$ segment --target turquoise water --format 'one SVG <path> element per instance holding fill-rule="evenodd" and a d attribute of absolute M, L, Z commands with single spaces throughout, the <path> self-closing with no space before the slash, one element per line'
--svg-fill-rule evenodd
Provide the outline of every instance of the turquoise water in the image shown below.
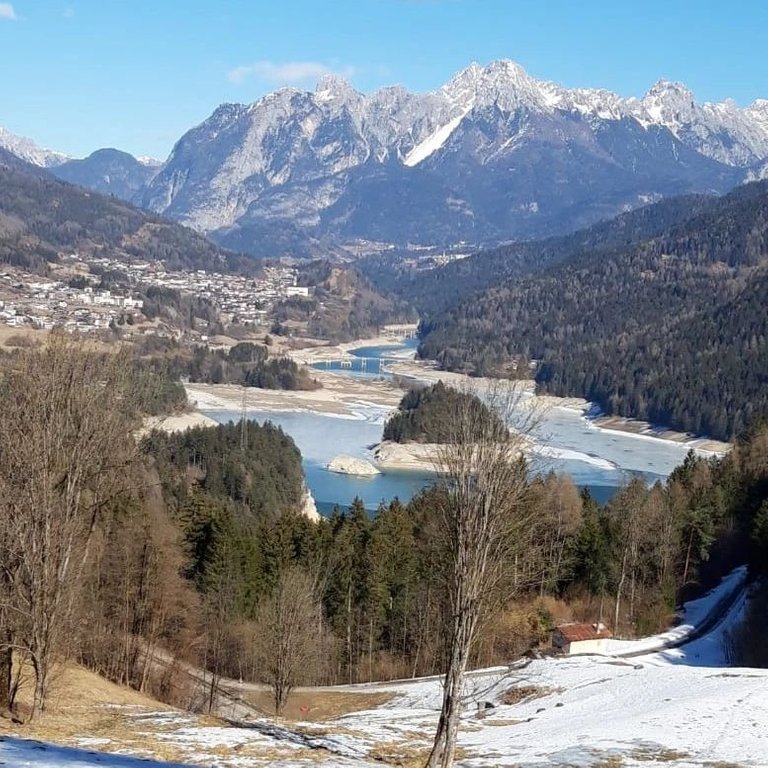
<path fill-rule="evenodd" d="M 398 497 L 404 502 L 435 479 L 432 474 L 406 471 L 382 473 L 369 479 L 330 472 L 325 468 L 330 460 L 340 453 L 371 459 L 369 447 L 380 441 L 385 413 L 371 409 L 364 418 L 352 419 L 305 412 L 271 412 L 251 410 L 248 417 L 262 423 L 269 420 L 280 427 L 293 438 L 302 453 L 305 476 L 320 511 L 326 513 L 335 505 L 348 506 L 356 496 L 361 498 L 368 509 L 376 509 L 380 503 Z M 633 474 L 639 473 L 650 482 L 664 478 L 684 455 L 667 457 L 666 463 L 660 462 L 656 446 L 635 438 L 584 431 L 583 422 L 575 413 L 558 414 L 562 427 L 559 437 L 562 455 L 553 457 L 532 457 L 532 469 L 537 472 L 557 471 L 570 473 L 577 485 L 589 487 L 599 501 L 606 501 L 619 485 Z M 583 442 L 598 437 L 604 444 L 605 452 L 623 461 L 625 466 L 613 465 L 603 458 L 583 453 Z M 240 414 L 235 411 L 209 411 L 208 415 L 222 422 L 239 420 Z"/>
<path fill-rule="evenodd" d="M 408 357 L 412 357 L 418 344 L 418 339 L 411 339 L 402 344 L 386 345 L 363 347 L 350 351 L 351 358 L 343 364 L 339 361 L 333 361 L 319 362 L 312 365 L 314 369 L 359 377 L 376 378 L 392 378 L 386 370 L 388 356 L 402 357 L 405 352 L 409 352 Z"/>
<path fill-rule="evenodd" d="M 398 497 L 404 502 L 435 479 L 427 473 L 401 471 L 384 473 L 368 479 L 329 472 L 325 467 L 337 455 L 341 453 L 371 460 L 370 448 L 381 440 L 387 409 L 360 405 L 355 419 L 308 412 L 271 412 L 252 410 L 247 416 L 260 422 L 270 421 L 280 426 L 294 439 L 302 454 L 306 480 L 320 511 L 326 513 L 335 505 L 348 506 L 356 496 L 361 498 L 368 509 L 376 509 L 380 503 Z M 544 414 L 533 435 L 537 444 L 531 459 L 532 471 L 540 473 L 551 471 L 569 473 L 577 485 L 589 488 L 599 501 L 605 502 L 621 484 L 634 475 L 640 475 L 648 481 L 663 480 L 685 457 L 688 447 L 680 444 L 597 428 L 577 410 L 554 406 Z M 356 350 L 356 358 L 370 360 L 399 351 L 401 355 L 416 345 L 414 340 L 406 347 L 370 347 Z M 240 414 L 234 411 L 210 411 L 206 413 L 219 421 L 239 420 Z M 370 370 L 340 369 L 344 375 L 371 375 Z"/>
<path fill-rule="evenodd" d="M 248 417 L 262 423 L 269 421 L 279 426 L 294 439 L 301 452 L 306 480 L 320 511 L 327 512 L 336 504 L 347 506 L 357 497 L 361 498 L 368 509 L 376 509 L 381 502 L 399 498 L 405 502 L 434 479 L 429 473 L 409 472 L 389 472 L 370 477 L 359 477 L 330 472 L 325 467 L 339 452 L 363 458 L 370 458 L 367 447 L 380 441 L 383 427 L 381 420 L 345 419 L 326 415 L 303 412 L 286 413 L 257 411 L 248 412 Z M 207 414 L 221 422 L 240 420 L 240 413 L 232 411 L 211 411 Z"/>
<path fill-rule="evenodd" d="M 279 426 L 294 439 L 301 452 L 306 480 L 321 513 L 326 514 L 337 504 L 344 508 L 358 496 L 369 510 L 375 510 L 382 501 L 387 502 L 396 497 L 405 502 L 434 480 L 434 474 L 409 471 L 386 472 L 372 477 L 359 477 L 331 472 L 326 469 L 328 462 L 340 453 L 371 459 L 368 447 L 380 441 L 383 425 L 380 420 L 348 419 L 305 412 L 283 413 L 252 410 L 247 416 L 261 423 L 268 421 Z M 606 501 L 629 473 L 598 468 L 577 460 L 555 462 L 534 460 L 534 471 L 547 471 L 551 469 L 570 472 L 579 486 L 587 486 L 599 502 Z M 223 423 L 240 420 L 240 413 L 235 411 L 208 411 L 208 415 Z M 648 480 L 652 480 L 663 477 L 654 473 L 644 473 Z"/>

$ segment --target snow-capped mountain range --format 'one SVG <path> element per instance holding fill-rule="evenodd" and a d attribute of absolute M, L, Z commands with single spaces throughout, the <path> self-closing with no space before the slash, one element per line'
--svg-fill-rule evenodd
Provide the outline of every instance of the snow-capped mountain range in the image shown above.
<path fill-rule="evenodd" d="M 441 244 L 463 240 L 480 243 L 539 236 L 568 230 L 669 195 L 690 192 L 722 192 L 743 181 L 764 175 L 768 166 L 768 100 L 760 99 L 743 109 L 731 101 L 699 104 L 684 85 L 659 80 L 642 98 L 624 98 L 605 89 L 568 89 L 533 77 L 513 61 L 500 60 L 483 67 L 473 63 L 436 91 L 419 95 L 394 85 L 365 96 L 339 77 L 323 76 L 314 92 L 283 87 L 251 104 L 225 104 L 179 139 L 167 161 L 134 193 L 133 201 L 207 232 L 222 244 L 263 254 L 297 253 L 362 239 L 401 243 Z"/>
<path fill-rule="evenodd" d="M 40 147 L 28 138 L 18 136 L 0 126 L 0 147 L 10 152 L 21 160 L 42 168 L 50 168 L 63 163 L 70 159 L 67 155 Z"/>

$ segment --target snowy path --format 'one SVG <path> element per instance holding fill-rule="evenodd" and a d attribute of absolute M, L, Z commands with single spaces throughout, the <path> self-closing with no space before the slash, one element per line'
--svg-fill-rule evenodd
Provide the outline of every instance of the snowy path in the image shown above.
<path fill-rule="evenodd" d="M 746 566 L 740 566 L 722 579 L 720 585 L 699 599 L 686 603 L 679 624 L 660 634 L 637 640 L 611 640 L 606 645 L 605 654 L 626 658 L 630 658 L 680 647 L 713 632 L 727 619 L 734 604 L 743 603 L 747 588 L 748 574 Z"/>
<path fill-rule="evenodd" d="M 460 731 L 461 768 L 515 767 L 520 768 L 703 768 L 764 768 L 768 763 L 768 670 L 728 668 L 723 640 L 742 617 L 748 599 L 744 587 L 746 572 L 741 568 L 724 579 L 718 589 L 686 605 L 680 626 L 652 638 L 616 644 L 617 656 L 585 656 L 538 660 L 471 673 L 466 687 L 467 706 Z M 162 741 L 182 746 L 189 764 L 234 768 L 249 766 L 304 767 L 315 765 L 363 768 L 383 763 L 403 764 L 427 750 L 436 722 L 442 692 L 439 677 L 419 680 L 345 687 L 359 691 L 392 691 L 393 701 L 372 710 L 347 715 L 325 723 L 279 723 L 263 718 L 234 727 L 202 725 L 184 713 L 164 713 Z M 83 739 L 84 749 L 69 749 L 6 737 L 0 741 L 0 761 L 3 765 L 78 768 L 146 768 L 178 765 L 90 751 L 105 744 Z M 477 702 L 487 702 L 494 706 L 478 710 Z"/>

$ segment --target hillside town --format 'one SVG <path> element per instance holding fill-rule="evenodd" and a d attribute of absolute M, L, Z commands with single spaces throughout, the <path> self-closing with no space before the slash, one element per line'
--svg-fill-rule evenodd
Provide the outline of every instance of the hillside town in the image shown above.
<path fill-rule="evenodd" d="M 262 276 L 255 278 L 201 271 L 167 272 L 161 262 L 133 262 L 104 258 L 84 259 L 74 253 L 65 257 L 53 268 L 50 276 L 43 277 L 6 265 L 0 274 L 0 324 L 20 328 L 48 329 L 59 327 L 82 333 L 99 332 L 119 324 L 142 334 L 168 334 L 167 328 L 145 322 L 143 296 L 149 288 L 163 288 L 206 298 L 215 305 L 224 323 L 257 324 L 264 323 L 276 304 L 285 298 L 310 295 L 311 288 L 297 285 L 297 273 L 295 269 L 277 264 L 265 268 Z M 119 286 L 105 287 L 104 276 L 118 276 Z"/>

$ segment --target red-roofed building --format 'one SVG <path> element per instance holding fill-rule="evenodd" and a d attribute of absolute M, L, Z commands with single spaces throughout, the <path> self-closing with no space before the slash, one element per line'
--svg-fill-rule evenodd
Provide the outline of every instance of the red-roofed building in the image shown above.
<path fill-rule="evenodd" d="M 603 651 L 607 640 L 613 636 L 610 631 L 603 623 L 570 623 L 558 626 L 553 632 L 552 641 L 553 647 L 565 654 L 598 653 Z"/>

